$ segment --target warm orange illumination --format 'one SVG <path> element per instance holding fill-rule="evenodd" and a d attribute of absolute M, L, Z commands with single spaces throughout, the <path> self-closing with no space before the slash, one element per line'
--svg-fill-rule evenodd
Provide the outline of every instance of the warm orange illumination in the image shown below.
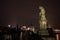
<path fill-rule="evenodd" d="M 56 40 L 59 40 L 59 34 L 57 33 L 60 33 L 60 30 L 58 29 L 53 29 L 54 32 L 55 30 L 56 36 Z"/>
<path fill-rule="evenodd" d="M 60 30 L 56 29 L 55 31 L 60 31 Z"/>
<path fill-rule="evenodd" d="M 60 35 L 56 34 L 56 40 L 59 40 L 59 36 Z"/>

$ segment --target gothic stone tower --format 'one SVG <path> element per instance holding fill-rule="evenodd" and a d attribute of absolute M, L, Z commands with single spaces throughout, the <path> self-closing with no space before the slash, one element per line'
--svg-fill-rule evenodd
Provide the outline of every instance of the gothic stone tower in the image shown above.
<path fill-rule="evenodd" d="M 48 35 L 48 31 L 46 30 L 48 26 L 47 25 L 47 20 L 45 16 L 45 9 L 41 6 L 39 7 L 40 11 L 39 15 L 40 17 L 39 23 L 40 25 L 40 34 L 43 35 Z"/>
<path fill-rule="evenodd" d="M 39 34 L 43 36 L 49 36 L 49 34 L 47 28 L 48 28 L 47 21 L 45 14 L 45 10 L 44 7 L 41 6 L 39 7 L 40 11 L 39 15 L 40 19 L 39 21 L 40 27 L 40 29 Z M 45 40 L 55 40 L 55 39 L 51 37 L 45 38 L 47 37 L 41 37 Z"/>
<path fill-rule="evenodd" d="M 40 11 L 39 15 L 40 17 L 40 29 L 46 29 L 47 27 L 47 21 L 45 15 L 45 9 L 43 7 L 39 7 Z"/>

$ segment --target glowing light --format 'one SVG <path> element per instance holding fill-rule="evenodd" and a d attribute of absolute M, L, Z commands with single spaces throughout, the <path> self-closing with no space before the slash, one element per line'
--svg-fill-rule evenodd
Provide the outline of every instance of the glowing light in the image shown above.
<path fill-rule="evenodd" d="M 29 26 L 27 29 L 28 30 L 30 30 Z"/>
<path fill-rule="evenodd" d="M 24 30 L 28 31 L 26 30 L 31 30 L 31 28 L 26 26 L 22 26 L 22 28 L 20 29 Z"/>
<path fill-rule="evenodd" d="M 11 27 L 11 25 L 8 25 L 8 27 Z"/>
<path fill-rule="evenodd" d="M 55 33 L 60 33 L 60 30 L 56 29 L 53 29 L 53 31 L 57 32 Z"/>
<path fill-rule="evenodd" d="M 26 28 L 26 26 L 22 26 L 22 28 L 20 29 L 25 30 Z"/>
<path fill-rule="evenodd" d="M 56 40 L 59 40 L 59 36 L 60 35 L 56 34 Z"/>
<path fill-rule="evenodd" d="M 56 31 L 60 31 L 60 30 L 56 29 L 54 30 Z"/>

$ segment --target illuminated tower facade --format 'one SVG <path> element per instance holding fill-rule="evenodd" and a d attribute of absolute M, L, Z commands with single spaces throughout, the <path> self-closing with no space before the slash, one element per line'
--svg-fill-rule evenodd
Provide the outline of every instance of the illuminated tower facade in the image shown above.
<path fill-rule="evenodd" d="M 49 34 L 47 28 L 48 28 L 47 21 L 45 14 L 45 10 L 44 7 L 40 6 L 39 8 L 40 12 L 39 14 L 40 20 L 39 19 L 40 29 L 39 34 L 43 36 L 47 36 L 45 37 L 42 37 L 42 39 L 47 40 L 55 40 L 55 39 L 51 37 L 46 37 L 49 36 Z"/>
<path fill-rule="evenodd" d="M 39 15 L 40 17 L 40 23 L 39 21 L 40 25 L 40 29 L 46 29 L 47 27 L 47 21 L 45 15 L 45 9 L 43 7 L 39 7 L 40 11 Z"/>
<path fill-rule="evenodd" d="M 40 27 L 40 34 L 43 35 L 48 35 L 48 31 L 46 30 L 47 28 L 47 20 L 45 14 L 45 9 L 41 6 L 39 7 L 40 11 L 39 15 L 40 19 L 39 21 Z"/>

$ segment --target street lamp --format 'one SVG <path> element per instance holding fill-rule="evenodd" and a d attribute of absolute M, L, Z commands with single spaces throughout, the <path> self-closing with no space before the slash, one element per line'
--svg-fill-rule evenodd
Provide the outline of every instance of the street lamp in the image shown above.
<path fill-rule="evenodd" d="M 11 27 L 11 25 L 8 25 L 8 27 Z"/>

